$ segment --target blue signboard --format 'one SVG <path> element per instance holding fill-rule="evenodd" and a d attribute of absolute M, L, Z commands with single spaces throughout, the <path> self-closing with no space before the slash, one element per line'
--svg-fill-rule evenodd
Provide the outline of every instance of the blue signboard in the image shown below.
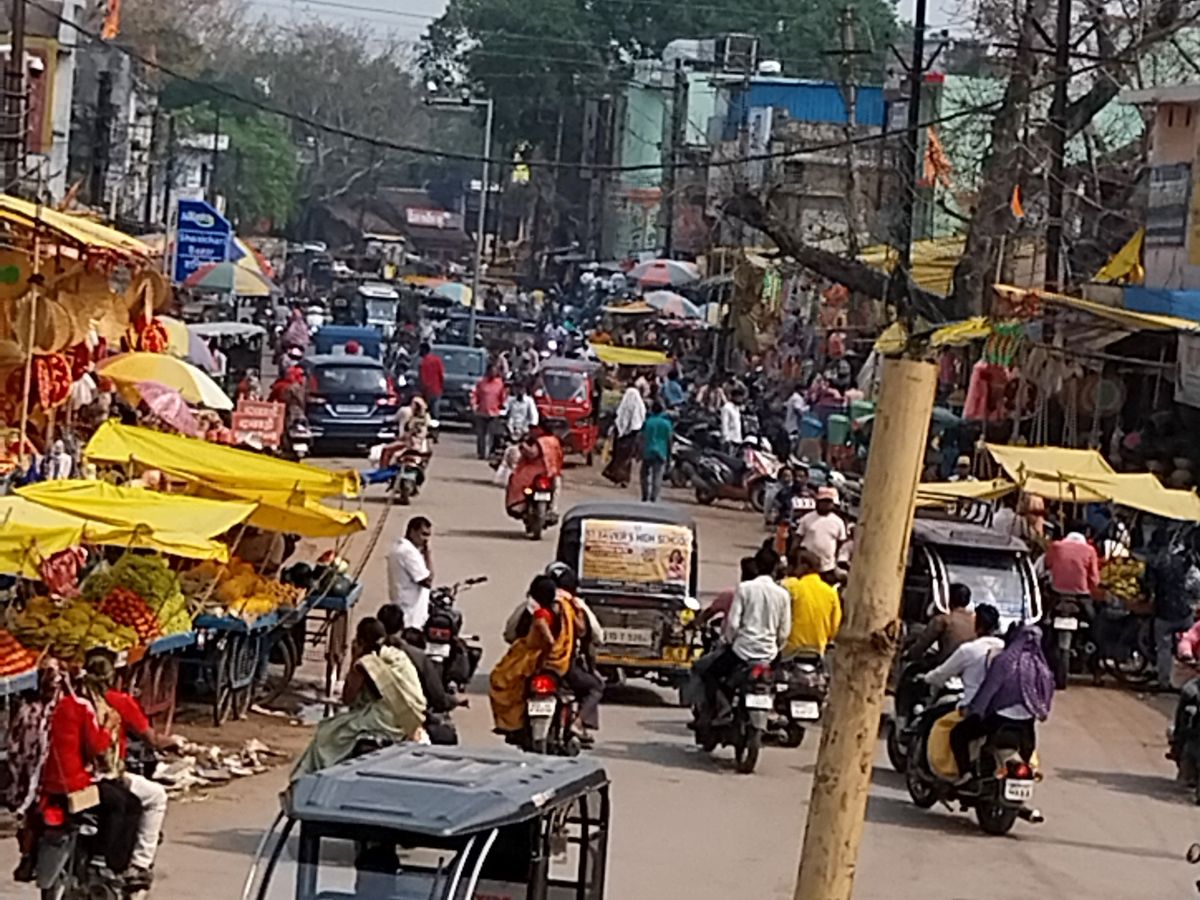
<path fill-rule="evenodd" d="M 233 230 L 230 222 L 208 203 L 202 200 L 180 199 L 178 205 L 173 281 L 180 284 L 202 265 L 223 262 L 230 260 Z"/>

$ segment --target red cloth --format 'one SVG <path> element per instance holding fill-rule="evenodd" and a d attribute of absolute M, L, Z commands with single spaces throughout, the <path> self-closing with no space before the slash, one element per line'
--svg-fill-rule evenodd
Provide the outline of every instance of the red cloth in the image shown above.
<path fill-rule="evenodd" d="M 119 755 L 122 760 L 126 757 L 128 735 L 141 736 L 150 731 L 150 723 L 137 700 L 129 694 L 115 690 L 106 691 L 106 701 L 117 712 L 121 719 L 122 727 L 119 739 Z"/>
<path fill-rule="evenodd" d="M 563 453 L 561 445 L 556 437 L 544 435 L 536 438 L 541 452 L 537 458 L 530 459 L 522 454 L 516 469 L 509 478 L 506 489 L 506 507 L 511 508 L 524 502 L 526 489 L 531 487 L 536 477 L 543 474 L 552 479 L 559 477 L 563 469 Z"/>
<path fill-rule="evenodd" d="M 1009 376 L 1006 367 L 986 363 L 981 361 L 973 367 L 970 378 L 963 413 L 963 419 L 981 421 L 999 421 L 1005 419 L 1007 414 L 1004 402 L 1005 390 Z"/>
<path fill-rule="evenodd" d="M 507 391 L 504 380 L 498 376 L 482 378 L 475 386 L 472 393 L 472 408 L 478 414 L 485 417 L 497 417 L 502 413 L 507 395 Z"/>
<path fill-rule="evenodd" d="M 1045 554 L 1045 567 L 1050 576 L 1051 587 L 1057 592 L 1062 594 L 1091 595 L 1099 585 L 1099 565 L 1098 556 L 1094 547 L 1085 541 L 1076 541 L 1063 539 L 1050 544 Z"/>
<path fill-rule="evenodd" d="M 423 394 L 428 398 L 436 398 L 441 397 L 444 391 L 445 371 L 444 365 L 441 359 L 433 353 L 429 353 L 421 358 L 418 371 L 419 383 Z"/>
<path fill-rule="evenodd" d="M 1190 629 L 1181 635 L 1179 641 L 1177 648 L 1177 655 L 1185 659 L 1189 659 L 1193 660 L 1200 659 L 1200 622 L 1198 622 Z"/>
<path fill-rule="evenodd" d="M 109 735 L 101 728 L 93 706 L 89 702 L 72 695 L 64 695 L 57 704 L 51 719 L 48 744 L 49 751 L 42 775 L 42 795 L 58 795 L 71 793 L 88 787 L 94 781 L 88 766 L 91 760 L 107 751 L 110 745 Z"/>

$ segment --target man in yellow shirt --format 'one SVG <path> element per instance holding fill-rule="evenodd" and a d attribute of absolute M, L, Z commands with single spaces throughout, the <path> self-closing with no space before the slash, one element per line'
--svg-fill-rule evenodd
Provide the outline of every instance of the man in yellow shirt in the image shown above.
<path fill-rule="evenodd" d="M 790 633 L 783 652 L 785 658 L 801 650 L 810 650 L 824 654 L 828 645 L 835 637 L 841 623 L 842 613 L 838 592 L 821 578 L 820 561 L 812 551 L 801 550 L 793 563 L 789 577 L 783 579 L 782 586 L 789 592 L 792 603 L 792 619 Z"/>

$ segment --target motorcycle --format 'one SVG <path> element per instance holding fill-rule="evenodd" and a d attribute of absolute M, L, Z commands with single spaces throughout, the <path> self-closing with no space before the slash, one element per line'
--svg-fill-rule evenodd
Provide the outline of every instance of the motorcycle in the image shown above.
<path fill-rule="evenodd" d="M 821 654 L 799 654 L 777 667 L 774 702 L 774 714 L 769 717 L 765 736 L 782 746 L 790 748 L 801 747 L 805 734 L 805 729 L 819 721 L 823 704 L 828 691 L 828 678 Z"/>
<path fill-rule="evenodd" d="M 544 529 L 555 524 L 557 520 L 550 510 L 553 494 L 553 480 L 548 476 L 543 474 L 535 477 L 531 486 L 525 489 L 524 501 L 507 509 L 509 516 L 523 521 L 526 534 L 531 540 L 540 540 Z"/>
<path fill-rule="evenodd" d="M 905 663 L 901 669 L 893 699 L 893 714 L 887 718 L 885 725 L 885 744 L 890 763 L 897 773 L 904 774 L 909 764 L 909 751 L 920 724 L 922 714 L 931 707 L 939 706 L 958 697 L 963 690 L 961 679 L 952 677 L 936 694 L 922 676 L 936 666 L 936 660 L 932 656 Z"/>
<path fill-rule="evenodd" d="M 306 418 L 297 418 L 286 431 L 286 452 L 288 457 L 294 461 L 302 461 L 310 454 L 313 438 L 313 434 Z"/>
<path fill-rule="evenodd" d="M 145 896 L 145 889 L 128 885 L 107 868 L 99 840 L 99 809 L 95 808 L 72 814 L 61 803 L 50 801 L 41 809 L 42 829 L 37 848 L 36 881 L 42 900 L 130 900 Z"/>
<path fill-rule="evenodd" d="M 1200 806 L 1200 697 L 1189 691 L 1181 694 L 1175 721 L 1167 730 L 1167 739 L 1171 751 L 1169 755 L 1176 763 L 1179 783 L 1188 786 L 1194 793 L 1195 802 Z"/>
<path fill-rule="evenodd" d="M 774 481 L 780 467 L 778 459 L 772 454 L 756 447 L 751 441 L 743 447 L 741 458 L 714 451 L 705 452 L 696 462 L 696 471 L 693 479 L 696 501 L 702 505 L 711 505 L 716 499 L 728 499 L 748 503 L 755 511 L 762 513 L 766 507 L 768 488 Z"/>
<path fill-rule="evenodd" d="M 749 774 L 754 771 L 760 754 L 763 736 L 768 728 L 771 713 L 775 706 L 775 676 L 771 665 L 767 663 L 740 664 L 724 687 L 717 692 L 719 697 L 727 696 L 729 707 L 724 713 L 708 709 L 708 703 L 702 700 L 693 706 L 695 741 L 704 750 L 709 753 L 718 746 L 733 746 L 735 754 L 735 766 L 738 773 Z"/>
<path fill-rule="evenodd" d="M 1071 671 L 1089 671 L 1097 683 L 1100 678 L 1099 659 L 1094 632 L 1091 606 L 1084 597 L 1052 594 L 1053 602 L 1049 611 L 1049 634 L 1051 639 L 1047 649 L 1054 675 L 1056 689 L 1066 689 Z"/>
<path fill-rule="evenodd" d="M 1019 753 L 1020 739 L 1012 730 L 1003 728 L 975 744 L 972 755 L 974 770 L 972 779 L 964 784 L 956 784 L 933 771 L 928 757 L 928 739 L 935 720 L 948 711 L 948 705 L 937 703 L 919 714 L 907 753 L 906 784 L 912 801 L 918 808 L 929 809 L 939 802 L 949 805 L 957 800 L 963 810 L 973 809 L 979 826 L 984 833 L 997 836 L 1007 834 L 1019 818 L 1038 825 L 1045 820 L 1040 812 L 1031 806 L 1035 786 L 1041 775 Z"/>
<path fill-rule="evenodd" d="M 530 678 L 526 704 L 527 726 L 524 733 L 519 739 L 526 751 L 542 755 L 551 755 L 573 757 L 579 754 L 581 746 L 578 736 L 573 733 L 571 728 L 578 711 L 575 697 L 555 673 L 543 672 Z"/>
<path fill-rule="evenodd" d="M 463 613 L 455 604 L 459 591 L 487 582 L 487 576 L 477 576 L 455 584 L 436 588 L 431 592 L 429 614 L 424 627 L 412 642 L 423 650 L 439 668 L 445 688 L 451 692 L 464 691 L 474 676 L 482 656 L 482 646 L 479 636 L 462 636 Z"/>

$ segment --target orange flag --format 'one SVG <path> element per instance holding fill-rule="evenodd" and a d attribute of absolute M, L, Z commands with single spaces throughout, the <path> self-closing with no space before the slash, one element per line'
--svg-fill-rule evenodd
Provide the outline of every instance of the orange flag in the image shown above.
<path fill-rule="evenodd" d="M 118 36 L 120 29 L 121 7 L 121 0 L 107 0 L 105 15 L 103 21 L 100 35 L 103 40 L 110 41 L 114 39 Z"/>
<path fill-rule="evenodd" d="M 948 188 L 951 182 L 952 165 L 936 132 L 933 127 L 928 127 L 927 132 L 927 139 L 923 173 L 925 182 L 932 185 L 935 181 Z"/>
<path fill-rule="evenodd" d="M 1025 214 L 1023 209 L 1020 184 L 1014 185 L 1010 203 L 1010 208 L 1013 216 L 1018 219 L 1024 218 Z"/>

